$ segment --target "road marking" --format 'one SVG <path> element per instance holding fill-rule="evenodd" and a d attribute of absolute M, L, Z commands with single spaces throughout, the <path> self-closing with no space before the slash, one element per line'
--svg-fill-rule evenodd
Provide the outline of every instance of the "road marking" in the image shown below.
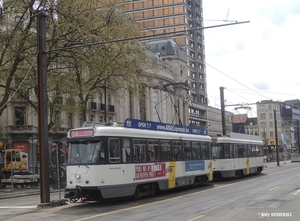
<path fill-rule="evenodd" d="M 292 195 L 296 195 L 300 194 L 300 190 L 298 190 Z"/>
<path fill-rule="evenodd" d="M 37 208 L 37 206 L 0 206 L 0 209 L 26 209 Z"/>
<path fill-rule="evenodd" d="M 139 208 L 145 207 L 151 205 L 153 205 L 164 202 L 189 196 L 211 191 L 222 188 L 235 185 L 246 182 L 264 178 L 265 177 L 259 177 L 249 180 L 245 180 L 238 182 L 232 183 L 230 184 L 222 185 L 209 189 L 187 194 L 180 196 L 175 197 L 154 202 L 141 205 L 127 208 L 113 211 L 99 214 L 93 215 L 95 216 L 89 216 L 84 218 L 73 220 L 76 221 L 83 221 L 92 219 L 100 217 L 107 215 L 113 214 L 124 211 L 127 211 Z M 268 174 L 268 176 L 272 176 L 275 175 L 289 171 L 293 170 L 297 170 L 300 168 L 298 167 L 294 167 L 294 168 L 283 171 L 280 171 L 272 174 Z"/>
<path fill-rule="evenodd" d="M 186 220 L 188 221 L 194 221 L 201 218 L 205 216 L 206 215 L 201 215 L 196 217 L 195 217 L 191 219 Z"/>
<path fill-rule="evenodd" d="M 274 187 L 268 190 L 270 191 L 274 190 L 278 188 L 278 186 Z"/>

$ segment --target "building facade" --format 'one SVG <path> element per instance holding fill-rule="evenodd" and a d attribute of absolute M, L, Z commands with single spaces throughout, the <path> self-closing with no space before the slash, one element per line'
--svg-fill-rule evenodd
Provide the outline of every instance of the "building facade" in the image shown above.
<path fill-rule="evenodd" d="M 134 1 L 126 4 L 126 13 L 137 23 L 138 27 L 144 31 L 146 36 L 160 35 L 164 33 L 169 34 L 165 36 L 172 37 L 176 43 L 185 50 L 187 57 L 187 67 L 186 71 L 190 85 L 190 95 L 191 103 L 190 107 L 192 112 L 199 112 L 202 117 L 196 118 L 190 118 L 190 125 L 192 126 L 207 127 L 207 88 L 205 66 L 204 33 L 203 29 L 200 28 L 203 26 L 202 0 L 170 0 L 166 1 L 154 0 L 147 0 L 143 1 Z M 164 48 L 160 48 L 161 53 L 164 53 Z"/>
<path fill-rule="evenodd" d="M 268 100 L 264 100 L 257 103 L 257 121 L 260 130 L 259 133 L 262 138 L 266 146 L 273 148 L 275 146 L 276 142 L 276 136 L 278 137 L 278 144 L 281 145 L 282 143 L 281 135 L 282 131 L 281 124 L 284 121 L 281 117 L 281 102 L 277 101 Z M 275 126 L 277 126 L 277 135 L 276 135 Z M 276 121 L 275 122 L 275 118 L 276 116 Z M 275 117 L 274 115 L 275 113 L 276 115 Z"/>

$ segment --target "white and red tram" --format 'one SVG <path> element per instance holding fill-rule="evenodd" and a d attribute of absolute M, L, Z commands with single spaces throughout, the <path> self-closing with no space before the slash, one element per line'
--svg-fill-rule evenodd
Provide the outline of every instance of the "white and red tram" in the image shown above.
<path fill-rule="evenodd" d="M 69 147 L 68 162 L 66 167 L 67 181 L 67 185 L 65 189 L 65 198 L 69 198 L 72 201 L 82 198 L 91 201 L 99 201 L 105 199 L 132 196 L 137 197 L 144 195 L 151 195 L 159 191 L 166 190 L 189 185 L 198 185 L 206 182 L 212 180 L 211 143 L 211 139 L 207 134 L 206 129 L 167 124 L 133 119 L 127 119 L 124 124 L 124 127 L 110 126 L 84 127 L 70 130 L 68 133 L 68 143 Z"/>
<path fill-rule="evenodd" d="M 260 136 L 251 135 L 236 133 L 230 133 L 230 136 L 219 136 L 212 140 L 212 148 L 213 170 L 213 175 L 214 179 L 228 178 L 235 177 L 240 177 L 251 174 L 256 173 L 261 173 L 264 167 L 263 150 L 263 142 Z"/>

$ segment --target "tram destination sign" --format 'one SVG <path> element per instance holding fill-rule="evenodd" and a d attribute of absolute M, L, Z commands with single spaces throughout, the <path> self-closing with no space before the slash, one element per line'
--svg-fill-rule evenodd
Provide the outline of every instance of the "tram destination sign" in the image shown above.
<path fill-rule="evenodd" d="M 94 134 L 94 130 L 92 129 L 82 129 L 78 130 L 71 130 L 70 133 L 70 137 L 73 138 L 89 137 L 92 137 Z"/>
<path fill-rule="evenodd" d="M 141 120 L 137 119 L 127 118 L 124 123 L 124 127 L 128 128 L 143 129 L 159 131 L 170 132 L 181 133 L 199 135 L 207 135 L 207 131 L 205 128 L 201 128 L 185 126 L 181 125 L 169 124 L 157 122 Z"/>

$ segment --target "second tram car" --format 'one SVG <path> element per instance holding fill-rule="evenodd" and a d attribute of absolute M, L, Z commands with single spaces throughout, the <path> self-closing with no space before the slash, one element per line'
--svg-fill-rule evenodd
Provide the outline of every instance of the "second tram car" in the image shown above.
<path fill-rule="evenodd" d="M 136 198 L 145 195 L 151 195 L 162 190 L 166 190 L 189 185 L 198 185 L 206 182 L 212 180 L 211 142 L 211 137 L 208 136 L 206 129 L 195 128 L 133 119 L 126 119 L 124 127 L 110 126 L 84 127 L 70 130 L 68 133 L 68 143 L 69 147 L 68 162 L 66 167 L 67 181 L 67 185 L 65 189 L 65 198 L 75 201 L 81 198 L 90 201 L 100 201 L 104 199 L 132 196 Z"/>
<path fill-rule="evenodd" d="M 256 173 L 261 173 L 264 167 L 263 150 L 263 142 L 260 136 L 248 135 L 247 134 L 231 133 L 229 137 L 223 136 L 219 136 L 212 140 L 212 149 L 213 169 L 213 173 L 214 179 L 240 177 L 251 174 Z"/>

